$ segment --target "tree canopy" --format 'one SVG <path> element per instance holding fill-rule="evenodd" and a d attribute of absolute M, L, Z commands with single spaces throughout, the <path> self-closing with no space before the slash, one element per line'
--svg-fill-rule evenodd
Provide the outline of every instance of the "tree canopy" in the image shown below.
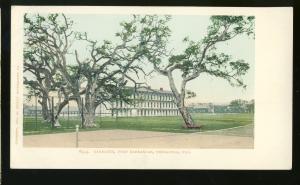
<path fill-rule="evenodd" d="M 166 42 L 164 38 L 168 35 L 168 27 L 163 24 L 170 18 L 167 16 L 138 16 L 134 15 L 131 20 L 120 23 L 121 29 L 114 35 L 118 38 L 119 42 L 113 43 L 107 40 L 102 41 L 93 40 L 89 38 L 87 33 L 80 33 L 73 29 L 73 21 L 63 14 L 36 15 L 30 15 L 24 14 L 25 45 L 24 54 L 25 71 L 30 71 L 34 77 L 30 81 L 24 78 L 24 83 L 27 83 L 33 89 L 38 91 L 45 86 L 47 86 L 47 92 L 45 95 L 49 102 L 49 90 L 56 91 L 61 100 L 56 106 L 56 120 L 59 115 L 63 107 L 71 100 L 76 101 L 80 112 L 84 112 L 85 126 L 94 126 L 94 113 L 97 106 L 101 104 L 111 103 L 116 100 L 121 100 L 129 103 L 130 90 L 126 86 L 130 80 L 134 85 L 137 83 L 132 75 L 139 77 L 140 74 L 146 75 L 141 65 L 148 52 L 160 56 L 164 54 Z M 80 42 L 88 48 L 89 56 L 81 56 L 77 49 L 73 50 L 72 46 L 74 42 Z M 43 76 L 44 82 L 39 83 L 40 76 Z M 80 95 L 83 95 L 85 100 L 84 106 Z M 74 57 L 67 57 L 69 55 Z"/>

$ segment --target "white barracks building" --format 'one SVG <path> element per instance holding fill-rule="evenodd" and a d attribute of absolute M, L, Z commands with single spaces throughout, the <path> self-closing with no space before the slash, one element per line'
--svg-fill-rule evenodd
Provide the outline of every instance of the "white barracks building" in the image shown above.
<path fill-rule="evenodd" d="M 174 100 L 174 96 L 171 91 L 165 91 L 161 88 L 158 90 L 151 89 L 150 87 L 142 87 L 137 89 L 135 94 L 131 95 L 131 99 L 135 100 L 136 103 L 132 104 L 128 104 L 123 101 L 112 102 L 111 115 L 119 117 L 134 116 L 175 116 L 179 115 L 179 113 Z"/>

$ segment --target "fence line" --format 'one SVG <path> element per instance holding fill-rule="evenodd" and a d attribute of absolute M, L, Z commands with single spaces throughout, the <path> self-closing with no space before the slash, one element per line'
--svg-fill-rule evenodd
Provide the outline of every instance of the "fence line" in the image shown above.
<path fill-rule="evenodd" d="M 50 97 L 46 104 L 47 110 L 42 110 L 41 100 L 38 96 L 34 96 L 24 95 L 23 110 L 23 120 L 27 123 L 31 124 L 31 127 L 34 126 L 34 130 L 39 130 L 39 124 L 43 122 L 50 122 L 52 128 L 55 128 L 55 122 L 56 120 L 64 122 L 66 127 L 69 128 L 72 122 L 76 121 L 79 125 L 83 126 L 83 109 L 80 113 L 76 101 L 69 101 L 64 107 L 61 111 L 57 118 L 55 118 L 57 111 L 57 103 L 59 103 L 59 97 L 55 96 L 50 96 Z M 105 106 L 100 106 L 96 108 L 95 114 L 96 120 L 100 120 L 101 123 L 103 117 L 107 117 L 118 118 L 118 115 L 113 115 L 110 109 L 106 109 Z M 84 106 L 84 101 L 82 97 L 82 105 L 80 106 Z"/>
<path fill-rule="evenodd" d="M 83 127 L 84 118 L 83 117 L 83 109 L 80 113 L 77 103 L 73 100 L 68 102 L 61 111 L 57 118 L 55 118 L 57 111 L 57 106 L 61 99 L 57 96 L 52 96 L 47 100 L 43 111 L 42 108 L 42 99 L 37 96 L 32 96 L 24 95 L 23 110 L 24 121 L 26 118 L 26 122 L 31 124 L 31 127 L 34 127 L 35 130 L 39 129 L 38 123 L 46 120 L 51 123 L 51 127 L 55 128 L 55 124 L 59 125 L 58 122 L 61 122 L 65 125 L 63 126 L 68 128 L 72 125 L 73 128 L 75 122 Z M 179 116 L 177 111 L 175 115 L 175 109 L 171 107 L 170 109 L 166 109 L 162 108 L 159 112 L 156 106 L 153 110 L 151 107 L 138 107 L 134 110 L 138 113 L 133 115 L 133 112 L 132 106 L 114 107 L 115 106 L 108 107 L 99 105 L 96 109 L 95 112 L 96 121 L 100 121 L 101 124 L 103 118 L 106 117 L 115 118 L 117 121 L 120 117 L 145 116 Z M 84 99 L 82 98 L 82 104 L 82 108 L 84 105 Z"/>

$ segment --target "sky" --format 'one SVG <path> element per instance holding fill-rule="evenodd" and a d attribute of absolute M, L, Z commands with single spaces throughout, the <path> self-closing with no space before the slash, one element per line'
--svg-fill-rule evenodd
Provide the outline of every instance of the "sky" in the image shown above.
<path fill-rule="evenodd" d="M 187 85 L 187 89 L 191 90 L 197 94 L 197 96 L 188 100 L 187 103 L 193 102 L 194 103 L 206 103 L 210 102 L 215 103 L 226 103 L 235 99 L 242 99 L 249 100 L 254 99 L 254 84 L 255 52 L 255 40 L 247 37 L 248 36 L 238 36 L 228 42 L 217 45 L 218 51 L 227 53 L 235 59 L 242 59 L 250 64 L 250 69 L 243 79 L 247 87 L 246 89 L 230 86 L 228 82 L 223 79 L 201 74 L 197 79 L 190 81 Z M 120 22 L 130 19 L 131 15 L 96 15 L 82 14 L 74 15 L 66 14 L 70 19 L 74 21 L 74 30 L 81 32 L 87 32 L 88 36 L 92 39 L 100 41 L 104 40 L 117 41 L 115 35 L 116 32 L 120 31 Z M 172 18 L 168 24 L 172 32 L 172 35 L 170 39 L 169 48 L 173 49 L 174 55 L 184 50 L 185 46 L 182 42 L 183 38 L 187 36 L 192 40 L 197 41 L 202 39 L 206 32 L 207 28 L 210 23 L 209 16 L 187 15 L 172 15 Z M 158 89 L 162 87 L 165 90 L 170 90 L 167 77 L 154 73 L 149 77 L 144 80 L 154 89 Z M 174 74 L 176 85 L 179 89 L 181 80 L 179 73 L 175 71 Z M 86 50 L 86 46 L 79 45 L 73 45 L 79 50 Z M 151 70 L 153 65 L 148 65 L 144 66 L 144 69 Z"/>

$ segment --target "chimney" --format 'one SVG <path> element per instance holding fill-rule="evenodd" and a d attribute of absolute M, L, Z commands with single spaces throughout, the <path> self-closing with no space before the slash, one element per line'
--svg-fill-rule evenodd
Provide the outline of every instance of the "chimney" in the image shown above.
<path fill-rule="evenodd" d="M 160 87 L 160 91 L 163 91 L 163 89 L 164 88 Z"/>

